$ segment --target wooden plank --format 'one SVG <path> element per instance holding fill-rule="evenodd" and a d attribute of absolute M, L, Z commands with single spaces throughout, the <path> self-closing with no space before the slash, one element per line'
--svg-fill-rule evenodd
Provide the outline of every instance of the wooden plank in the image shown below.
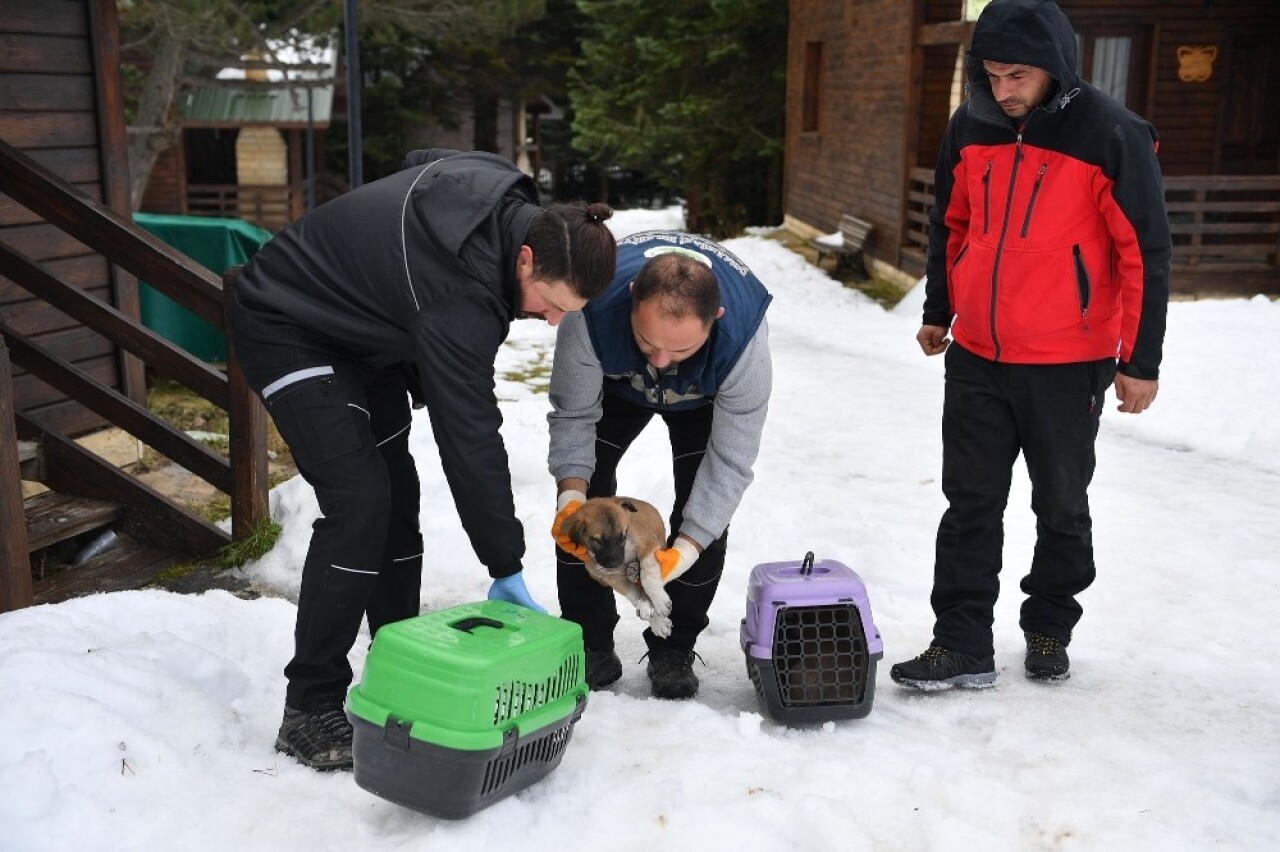
<path fill-rule="evenodd" d="M 77 437 L 112 426 L 101 417 L 73 400 L 69 400 L 64 397 L 57 402 L 46 406 L 31 407 L 23 409 L 22 414 L 44 429 L 55 433 Z M 37 481 L 44 482 L 48 480 L 43 472 Z"/>
<path fill-rule="evenodd" d="M 0 19 L 6 32 L 17 33 L 76 36 L 84 36 L 87 31 L 84 0 L 40 0 L 36 2 L 29 0 L 0 0 Z"/>
<path fill-rule="evenodd" d="M 189 512 L 175 502 L 107 462 L 63 435 L 44 429 L 22 412 L 15 415 L 18 437 L 42 442 L 46 468 L 45 482 L 52 489 L 117 502 L 126 508 L 117 531 L 142 543 L 189 555 L 210 555 L 229 543 L 231 536 L 213 524 Z"/>
<path fill-rule="evenodd" d="M 84 38 L 19 34 L 0 32 L 0 72 L 42 72 L 52 74 L 92 74 L 91 58 Z"/>
<path fill-rule="evenodd" d="M 68 285 L 106 301 L 109 297 L 106 272 L 107 261 L 98 254 L 55 259 L 41 264 L 45 271 Z M 0 278 L 0 316 L 8 315 L 11 309 L 21 313 L 28 312 L 19 304 L 33 299 L 30 291 L 5 278 Z"/>
<path fill-rule="evenodd" d="M 191 438 L 131 399 L 89 376 L 78 367 L 45 351 L 0 324 L 0 330 L 6 338 L 14 360 L 35 376 L 86 406 L 225 493 L 232 493 L 233 482 L 228 459 Z"/>
<path fill-rule="evenodd" d="M 13 226 L 0 231 L 0 243 L 18 252 L 35 262 L 44 262 L 52 259 L 84 256 L 93 254 L 91 249 L 59 228 L 41 221 L 37 224 Z"/>
<path fill-rule="evenodd" d="M 30 605 L 33 599 L 27 544 L 27 537 L 15 419 L 14 398 L 10 380 L 11 373 L 8 350 L 0 340 L 0 531 L 4 531 L 0 538 L 0 614 Z"/>
<path fill-rule="evenodd" d="M 45 382 L 41 376 L 26 370 L 19 372 L 17 368 L 17 356 L 13 355 L 15 363 L 13 383 L 15 398 L 24 401 L 23 410 L 33 407 L 51 404 L 65 398 L 65 393 L 55 386 Z M 87 377 L 103 385 L 116 387 L 117 378 L 114 361 L 105 355 L 75 364 L 76 368 Z"/>
<path fill-rule="evenodd" d="M 1174 244 L 1172 253 L 1174 258 L 1189 256 L 1211 257 L 1215 256 L 1228 257 L 1256 257 L 1260 260 L 1276 254 L 1276 246 L 1266 244 L 1212 244 L 1186 245 Z"/>
<path fill-rule="evenodd" d="M 0 194 L 0 229 L 20 225 L 40 224 L 44 220 L 37 214 L 5 195 Z M 97 201 L 101 201 L 101 183 L 95 179 L 73 184 L 87 196 Z"/>
<path fill-rule="evenodd" d="M 92 530 L 110 525 L 121 517 L 122 511 L 119 505 L 109 501 L 60 493 L 53 491 L 46 491 L 26 499 L 25 504 L 25 519 L 28 532 L 28 551 L 33 552 Z"/>
<path fill-rule="evenodd" d="M 132 221 L 133 206 L 131 197 L 127 134 L 124 119 L 126 108 L 120 72 L 121 54 L 116 0 L 97 0 L 89 4 L 91 43 L 95 69 L 94 75 L 104 189 L 103 196 L 107 207 L 126 220 Z M 112 266 L 110 272 L 114 305 L 125 315 L 140 321 L 140 298 L 136 276 L 124 269 Z M 141 360 L 127 351 L 119 354 L 123 393 L 141 405 L 146 401 L 145 366 Z"/>
<path fill-rule="evenodd" d="M 13 112 L 86 112 L 95 109 L 93 78 L 86 76 L 14 73 L 0 76 L 0 109 Z"/>
<path fill-rule="evenodd" d="M 0 138 L 12 145 L 22 148 L 76 147 L 90 145 L 97 141 L 97 132 L 95 116 L 92 112 L 52 112 L 44 113 L 0 111 Z"/>
<path fill-rule="evenodd" d="M 118 264 L 215 326 L 225 330 L 220 279 L 201 265 L 135 225 L 131 219 L 92 201 L 30 158 L 4 141 L 0 141 L 0 189 Z"/>
<path fill-rule="evenodd" d="M 116 546 L 79 566 L 71 566 L 46 576 L 34 583 L 33 590 L 34 601 L 38 604 L 56 603 L 84 595 L 141 588 L 157 578 L 165 569 L 179 561 L 179 557 L 161 549 L 134 542 L 124 538 Z"/>
<path fill-rule="evenodd" d="M 229 457 L 233 476 L 232 505 L 232 535 L 237 539 L 245 538 L 255 532 L 261 524 L 269 518 L 269 464 L 267 442 L 268 415 L 264 406 L 245 378 L 232 344 L 228 353 L 228 375 Z M 234 287 L 242 267 L 236 266 L 223 275 L 225 306 L 229 322 Z"/>
<path fill-rule="evenodd" d="M 108 305 L 74 288 L 67 286 L 38 266 L 0 242 L 0 272 L 77 320 L 92 327 L 127 350 L 136 354 L 162 374 L 173 378 L 225 410 L 228 406 L 226 375 L 195 358 L 184 350 Z"/>

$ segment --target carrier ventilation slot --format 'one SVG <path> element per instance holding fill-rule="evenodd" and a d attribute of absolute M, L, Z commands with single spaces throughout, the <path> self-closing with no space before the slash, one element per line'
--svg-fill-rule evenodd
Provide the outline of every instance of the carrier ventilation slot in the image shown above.
<path fill-rule="evenodd" d="M 498 790 L 518 771 L 528 765 L 535 763 L 551 763 L 560 757 L 568 745 L 572 732 L 572 725 L 559 728 L 520 746 L 511 754 L 492 759 L 486 767 L 480 795 L 485 796 Z"/>
<path fill-rule="evenodd" d="M 556 672 L 544 680 L 536 683 L 517 681 L 507 681 L 497 686 L 493 723 L 495 727 L 544 705 L 552 703 L 569 693 L 579 682 L 579 655 L 574 655 L 565 660 Z"/>

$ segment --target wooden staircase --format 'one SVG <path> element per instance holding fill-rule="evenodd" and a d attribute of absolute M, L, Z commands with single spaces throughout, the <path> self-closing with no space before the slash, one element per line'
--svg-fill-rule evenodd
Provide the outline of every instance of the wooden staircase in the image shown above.
<path fill-rule="evenodd" d="M 35 603 L 55 602 L 75 595 L 139 587 L 176 561 L 212 555 L 232 540 L 251 535 L 267 517 L 266 412 L 243 379 L 233 352 L 225 371 L 211 367 L 142 325 L 134 313 L 93 297 L 10 244 L 0 241 L 0 274 L 117 346 L 125 359 L 137 359 L 145 369 L 175 381 L 229 413 L 229 453 L 216 453 L 155 415 L 132 396 L 102 382 L 52 353 L 0 316 L 0 613 Z M 0 140 L 0 191 L 130 274 L 142 277 L 154 288 L 221 330 L 227 330 L 224 281 Z M 231 497 L 231 533 L 197 516 L 62 433 L 16 407 L 11 377 L 16 365 Z M 107 529 L 117 534 L 118 545 L 78 565 L 65 564 L 68 556 Z M 22 481 L 40 482 L 50 491 L 26 499 L 23 495 Z"/>
<path fill-rule="evenodd" d="M 53 603 L 84 594 L 139 588 L 154 580 L 160 573 L 177 562 L 213 552 L 230 540 L 228 534 L 198 519 L 153 490 L 76 443 L 52 439 L 57 447 L 53 454 L 80 471 L 76 480 L 99 479 L 112 484 L 88 489 L 73 484 L 77 491 L 119 494 L 112 499 L 47 489 L 24 499 L 26 544 L 31 574 L 31 603 Z M 47 474 L 53 466 L 45 465 L 43 442 L 18 441 L 19 466 L 23 480 L 44 483 L 63 478 Z M 114 539 L 110 546 L 82 561 L 75 558 L 107 534 Z M 187 527 L 182 536 L 171 535 L 176 527 Z M 174 540 L 190 541 L 192 546 L 174 546 Z"/>

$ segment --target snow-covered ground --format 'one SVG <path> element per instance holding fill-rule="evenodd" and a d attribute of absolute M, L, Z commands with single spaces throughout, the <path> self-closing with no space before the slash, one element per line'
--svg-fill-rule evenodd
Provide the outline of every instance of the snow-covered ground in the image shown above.
<path fill-rule="evenodd" d="M 733 524 L 726 574 L 699 647 L 702 688 L 696 700 L 673 704 L 648 697 L 639 621 L 622 603 L 618 643 L 626 673 L 611 690 L 593 694 L 560 767 L 538 784 L 464 821 L 445 822 L 387 803 L 357 787 L 350 773 L 317 774 L 274 752 L 301 565 L 316 507 L 309 486 L 297 478 L 275 489 L 271 504 L 285 531 L 276 549 L 242 573 L 279 596 L 244 601 L 221 591 L 191 597 L 150 590 L 102 595 L 0 615 L 0 850 L 441 849 L 789 850 L 1271 849 L 1280 835 L 1280 671 L 1273 661 L 1280 580 L 1280 384 L 1271 352 L 1280 334 L 1280 304 L 1262 299 L 1173 303 L 1158 403 L 1141 417 L 1105 412 L 1092 495 L 1099 572 L 1071 647 L 1073 678 L 1053 686 L 1022 677 L 1017 585 L 1035 539 L 1025 474 L 1017 475 L 1007 517 L 1005 592 L 995 614 L 998 682 L 993 690 L 920 695 L 892 685 L 887 667 L 922 651 L 932 635 L 929 596 L 934 531 L 944 505 L 939 488 L 942 360 L 924 358 L 915 343 L 920 294 L 888 312 L 762 235 L 727 241 L 776 295 L 770 316 L 776 385 L 757 476 Z M 851 566 L 865 581 L 885 649 L 870 716 L 803 730 L 784 727 L 763 716 L 747 677 L 737 639 L 749 571 L 757 563 L 800 558 L 806 550 Z M 545 468 L 547 398 L 536 382 L 499 381 L 518 510 L 527 527 L 527 580 L 535 597 L 556 612 L 551 525 L 555 489 Z M 429 611 L 483 598 L 489 583 L 458 523 L 422 413 L 412 436 L 423 483 L 427 551 L 422 607 Z M 637 442 L 620 471 L 622 490 L 668 508 L 667 450 L 657 424 Z M 538 322 L 516 323 L 497 372 L 516 374 L 551 354 L 553 331 Z M 679 224 L 679 210 L 619 212 L 618 233 Z M 366 650 L 362 640 L 351 655 L 358 673 Z"/>

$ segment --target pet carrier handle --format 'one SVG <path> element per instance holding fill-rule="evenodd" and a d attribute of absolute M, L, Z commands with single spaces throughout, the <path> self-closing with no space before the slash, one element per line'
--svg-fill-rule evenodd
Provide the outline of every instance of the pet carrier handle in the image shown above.
<path fill-rule="evenodd" d="M 462 619 L 448 625 L 463 632 L 471 633 L 474 628 L 481 627 L 491 627 L 497 629 L 502 629 L 505 625 L 501 622 L 497 620 L 481 616 L 474 616 Z"/>
<path fill-rule="evenodd" d="M 812 574 L 814 559 L 814 554 L 812 551 L 808 551 L 805 555 L 799 572 L 801 576 L 807 576 Z"/>

